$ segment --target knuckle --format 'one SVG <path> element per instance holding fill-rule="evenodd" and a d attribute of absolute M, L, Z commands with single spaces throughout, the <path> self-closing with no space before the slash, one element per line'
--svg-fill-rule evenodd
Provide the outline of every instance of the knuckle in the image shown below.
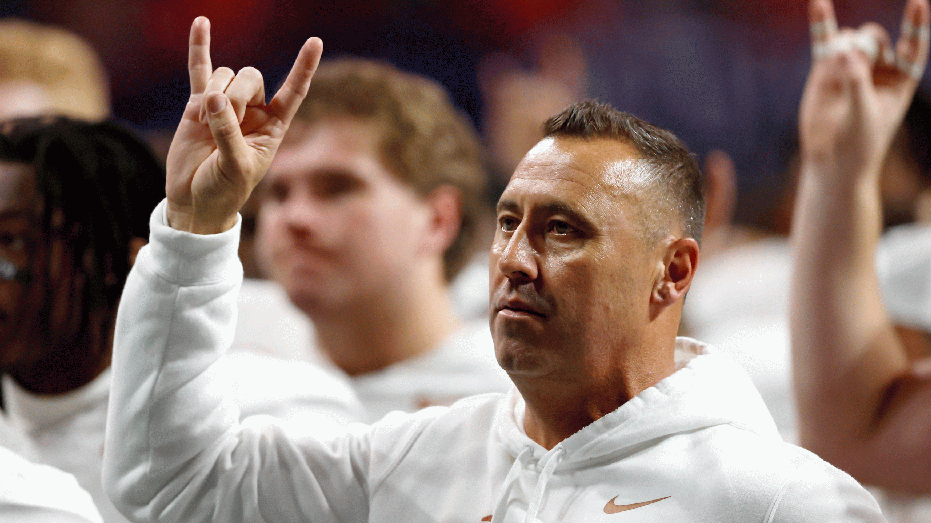
<path fill-rule="evenodd" d="M 235 76 L 231 68 L 223 66 L 216 69 L 213 76 L 222 77 L 230 77 Z"/>
<path fill-rule="evenodd" d="M 248 78 L 255 79 L 261 79 L 262 75 L 259 70 L 251 66 L 246 66 L 239 70 L 238 76 L 244 76 Z"/>
<path fill-rule="evenodd" d="M 238 128 L 238 125 L 226 118 L 218 118 L 212 122 L 212 126 L 213 134 L 218 137 L 230 137 L 235 135 Z"/>

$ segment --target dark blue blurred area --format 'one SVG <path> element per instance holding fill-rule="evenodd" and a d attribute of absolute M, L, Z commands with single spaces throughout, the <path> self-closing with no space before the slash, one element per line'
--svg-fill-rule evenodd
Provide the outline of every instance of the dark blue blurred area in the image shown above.
<path fill-rule="evenodd" d="M 589 96 L 606 101 L 677 133 L 700 158 L 716 147 L 729 153 L 737 163 L 739 196 L 737 220 L 752 222 L 782 185 L 781 165 L 786 143 L 793 136 L 797 109 L 809 63 L 806 2 L 799 0 L 657 0 L 650 2 L 615 0 L 564 1 L 496 0 L 447 1 L 429 0 L 336 0 L 311 4 L 294 0 L 19 0 L 3 0 L 0 15 L 15 15 L 66 27 L 91 40 L 110 72 L 115 116 L 137 128 L 149 131 L 170 130 L 176 124 L 187 97 L 186 52 L 188 26 L 194 17 L 203 13 L 212 19 L 214 65 L 227 65 L 235 69 L 251 64 L 264 72 L 269 92 L 282 80 L 304 39 L 315 35 L 324 39 L 324 58 L 350 54 L 386 60 L 404 69 L 434 78 L 448 88 L 455 103 L 481 128 L 484 109 L 479 79 L 480 63 L 491 54 L 507 53 L 519 64 L 529 64 L 534 41 L 557 32 L 578 40 L 587 58 Z M 841 26 L 877 20 L 896 38 L 903 0 L 837 0 L 835 4 Z"/>
<path fill-rule="evenodd" d="M 13 16 L 23 16 L 25 11 L 25 1 L 7 0 L 3 0 L 0 4 L 0 17 Z"/>

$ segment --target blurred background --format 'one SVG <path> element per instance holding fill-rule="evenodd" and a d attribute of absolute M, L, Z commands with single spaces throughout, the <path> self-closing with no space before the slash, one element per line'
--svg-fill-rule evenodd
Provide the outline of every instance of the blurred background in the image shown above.
<path fill-rule="evenodd" d="M 488 141 L 500 188 L 534 136 L 525 127 L 579 97 L 598 98 L 676 132 L 703 161 L 711 150 L 720 149 L 732 157 L 736 175 L 735 221 L 751 225 L 766 221 L 784 184 L 784 159 L 795 133 L 796 113 L 809 60 L 806 3 L 802 0 L 586 0 L 333 0 L 314 2 L 285 0 L 1 0 L 0 15 L 58 25 L 86 38 L 101 56 L 108 74 L 115 117 L 149 137 L 159 147 L 165 147 L 187 98 L 186 49 L 189 24 L 199 14 L 212 19 L 214 65 L 255 66 L 265 74 L 269 92 L 281 81 L 303 41 L 311 35 L 323 38 L 326 57 L 358 55 L 386 60 L 401 68 L 434 78 L 448 88 L 456 104 L 473 119 Z M 881 23 L 896 38 L 902 0 L 835 0 L 840 25 L 857 25 L 870 19 Z"/>

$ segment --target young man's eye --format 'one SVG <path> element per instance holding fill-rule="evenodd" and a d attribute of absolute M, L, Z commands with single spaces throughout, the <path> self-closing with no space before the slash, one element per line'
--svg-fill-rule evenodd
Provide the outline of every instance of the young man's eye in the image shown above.
<path fill-rule="evenodd" d="M 4 233 L 0 232 L 0 245 L 3 249 L 18 252 L 25 249 L 25 240 L 22 235 L 9 233 Z"/>
<path fill-rule="evenodd" d="M 366 187 L 364 181 L 357 176 L 350 174 L 346 174 L 338 172 L 320 177 L 314 182 L 314 191 L 318 197 L 325 199 L 334 199 L 354 195 L 363 191 Z"/>
<path fill-rule="evenodd" d="M 279 183 L 272 183 L 265 187 L 262 193 L 263 197 L 275 202 L 282 202 L 286 200 L 289 193 L 288 188 L 286 185 Z"/>

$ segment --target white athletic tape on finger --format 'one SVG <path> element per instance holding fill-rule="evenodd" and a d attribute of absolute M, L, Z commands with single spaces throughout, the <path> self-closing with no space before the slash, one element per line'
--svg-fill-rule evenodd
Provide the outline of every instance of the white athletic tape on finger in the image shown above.
<path fill-rule="evenodd" d="M 821 58 L 827 56 L 832 56 L 841 53 L 858 50 L 866 54 L 871 63 L 875 63 L 879 54 L 879 44 L 875 36 L 864 32 L 856 32 L 852 33 L 845 33 L 837 35 L 825 44 L 813 45 L 813 53 L 816 58 Z"/>
<path fill-rule="evenodd" d="M 823 40 L 827 37 L 837 32 L 837 23 L 833 18 L 822 22 L 811 22 L 809 27 L 812 40 L 816 42 Z"/>
<path fill-rule="evenodd" d="M 813 58 L 817 61 L 827 56 L 827 46 L 821 43 L 817 43 L 812 45 L 812 54 Z"/>
<path fill-rule="evenodd" d="M 920 41 L 928 41 L 931 36 L 931 29 L 928 25 L 916 26 L 909 21 L 905 21 L 902 25 L 900 36 L 904 38 L 912 38 L 916 37 Z"/>
<path fill-rule="evenodd" d="M 897 68 L 905 74 L 916 80 L 921 80 L 924 72 L 925 64 L 906 59 L 900 57 L 897 62 Z"/>
<path fill-rule="evenodd" d="M 895 51 L 890 47 L 885 47 L 882 58 L 882 62 L 885 66 L 892 67 L 896 66 L 896 58 Z"/>

